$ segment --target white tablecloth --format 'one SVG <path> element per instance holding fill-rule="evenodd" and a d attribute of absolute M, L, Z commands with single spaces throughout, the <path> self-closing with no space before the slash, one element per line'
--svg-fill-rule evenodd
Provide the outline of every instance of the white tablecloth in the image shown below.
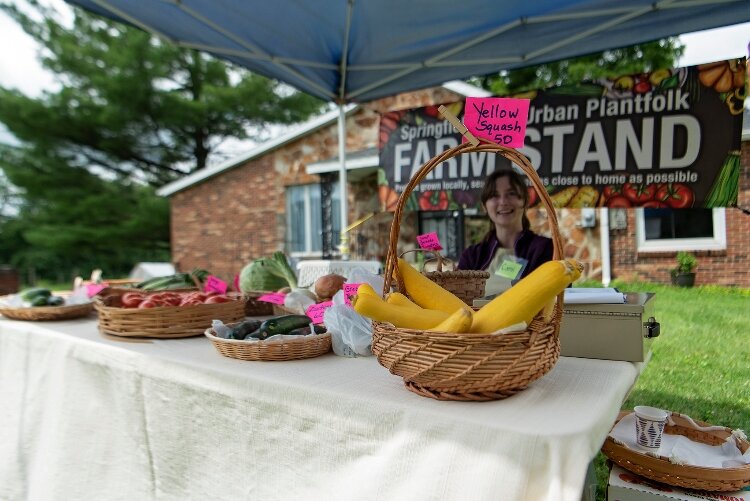
<path fill-rule="evenodd" d="M 443 402 L 418 396 L 404 389 L 400 378 L 389 374 L 373 357 L 352 359 L 328 355 L 314 359 L 285 362 L 247 362 L 221 357 L 206 338 L 133 341 L 102 337 L 97 331 L 95 318 L 51 323 L 35 323 L 0 319 L 0 499 L 5 500 L 303 500 L 580 500 L 587 465 L 602 444 L 627 393 L 638 376 L 641 364 L 562 357 L 550 373 L 510 399 L 483 403 Z"/>

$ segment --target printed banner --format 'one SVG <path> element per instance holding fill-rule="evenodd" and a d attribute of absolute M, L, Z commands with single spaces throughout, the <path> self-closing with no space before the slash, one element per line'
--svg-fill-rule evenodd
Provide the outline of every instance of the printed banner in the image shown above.
<path fill-rule="evenodd" d="M 736 206 L 740 172 L 740 143 L 745 92 L 746 60 L 742 58 L 683 68 L 663 69 L 644 74 L 628 75 L 526 93 L 518 97 L 531 98 L 524 147 L 518 149 L 527 156 L 539 175 L 556 207 L 643 207 L 660 208 L 725 207 Z M 379 143 L 381 172 L 379 177 L 381 205 L 388 211 L 416 171 L 434 156 L 461 143 L 461 137 L 449 122 L 440 116 L 436 106 L 385 113 L 381 118 Z M 413 210 L 450 210 L 480 207 L 480 193 L 484 178 L 498 167 L 510 165 L 509 161 L 495 154 L 472 153 L 451 159 L 436 167 L 413 191 L 405 208 Z M 464 102 L 445 105 L 454 114 L 463 120 Z M 532 206 L 540 200 L 533 189 L 529 188 Z"/>

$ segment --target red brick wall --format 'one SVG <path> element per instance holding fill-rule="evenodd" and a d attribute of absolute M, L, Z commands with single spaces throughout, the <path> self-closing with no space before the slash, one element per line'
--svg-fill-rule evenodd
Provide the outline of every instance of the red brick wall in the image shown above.
<path fill-rule="evenodd" d="M 719 251 L 699 251 L 693 252 L 699 262 L 696 271 L 696 285 L 711 284 L 730 286 L 750 287 L 750 216 L 735 208 L 726 208 L 726 221 L 727 249 Z M 627 230 L 611 230 L 610 244 L 611 252 L 611 266 L 613 278 L 636 279 L 660 283 L 670 283 L 669 270 L 676 266 L 676 252 L 654 253 L 638 253 L 636 249 L 635 220 L 634 211 L 628 211 Z M 746 141 L 742 144 L 741 157 L 742 166 L 738 202 L 738 207 L 750 208 L 750 142 Z"/>

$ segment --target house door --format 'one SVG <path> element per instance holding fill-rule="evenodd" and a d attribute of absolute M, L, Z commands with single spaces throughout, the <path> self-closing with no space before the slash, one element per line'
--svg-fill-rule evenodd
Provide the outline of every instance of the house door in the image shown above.
<path fill-rule="evenodd" d="M 419 212 L 419 234 L 423 234 L 433 232 L 437 233 L 438 237 L 443 248 L 442 254 L 457 263 L 464 247 L 464 216 L 463 211 L 457 210 L 453 211 L 423 211 Z"/>

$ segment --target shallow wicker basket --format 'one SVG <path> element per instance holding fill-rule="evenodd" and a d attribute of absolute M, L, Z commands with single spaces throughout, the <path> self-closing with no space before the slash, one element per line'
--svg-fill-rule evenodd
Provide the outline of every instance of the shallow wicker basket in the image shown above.
<path fill-rule="evenodd" d="M 562 293 L 557 297 L 551 318 L 548 322 L 538 315 L 523 332 L 503 335 L 443 333 L 397 328 L 388 323 L 373 322 L 373 339 L 372 350 L 379 362 L 392 373 L 403 377 L 406 388 L 420 395 L 443 400 L 466 400 L 475 401 L 501 399 L 517 393 L 550 370 L 559 358 L 559 329 L 562 316 Z M 562 245 L 555 211 L 540 179 L 526 157 L 516 151 L 481 139 L 478 146 L 466 143 L 445 151 L 422 166 L 412 178 L 399 198 L 392 223 L 384 277 L 386 284 L 397 283 L 399 290 L 405 290 L 397 266 L 397 247 L 400 225 L 406 202 L 412 191 L 434 167 L 460 154 L 476 152 L 498 153 L 519 166 L 525 173 L 540 196 L 549 220 L 553 243 L 553 259 L 562 259 Z"/>
<path fill-rule="evenodd" d="M 231 358 L 250 361 L 282 361 L 317 357 L 328 353 L 331 349 L 331 334 L 327 332 L 318 335 L 302 337 L 293 339 L 252 342 L 230 339 L 224 339 L 216 336 L 212 327 L 205 331 L 205 336 L 210 339 L 216 349 L 221 355 Z"/>
<path fill-rule="evenodd" d="M 249 291 L 243 294 L 243 298 L 245 301 L 245 316 L 262 316 L 273 315 L 274 313 L 273 305 L 270 303 L 258 300 L 258 298 L 271 292 L 261 291 Z"/>
<path fill-rule="evenodd" d="M 648 479 L 674 486 L 707 491 L 736 491 L 750 485 L 750 465 L 723 469 L 674 464 L 670 462 L 668 457 L 648 455 L 634 450 L 620 443 L 608 436 L 601 450 L 611 460 L 623 468 Z M 665 434 L 682 435 L 693 441 L 710 445 L 721 445 L 733 434 L 731 429 L 723 427 L 711 427 L 720 429 L 702 430 L 694 428 L 689 417 L 672 412 L 664 429 Z M 740 451 L 744 454 L 750 446 L 747 440 L 734 434 L 733 438 Z M 617 418 L 616 424 L 633 411 L 622 411 Z M 706 422 L 693 421 L 701 427 L 710 427 Z"/>
<path fill-rule="evenodd" d="M 27 307 L 14 307 L 0 306 L 0 313 L 7 318 L 16 320 L 33 321 L 49 321 L 73 319 L 87 316 L 94 311 L 94 304 L 90 302 L 88 303 L 71 305 L 55 306 Z M 0 301 L 4 298 L 0 296 Z"/>
<path fill-rule="evenodd" d="M 220 320 L 226 323 L 239 321 L 245 317 L 245 303 L 238 294 L 227 294 L 236 300 L 223 303 L 205 304 L 181 307 L 173 306 L 141 309 L 135 308 L 121 308 L 122 293 L 114 293 L 95 297 L 94 306 L 99 314 L 98 326 L 101 332 L 112 335 L 128 337 L 166 338 L 182 338 L 202 335 L 214 319 Z"/>

